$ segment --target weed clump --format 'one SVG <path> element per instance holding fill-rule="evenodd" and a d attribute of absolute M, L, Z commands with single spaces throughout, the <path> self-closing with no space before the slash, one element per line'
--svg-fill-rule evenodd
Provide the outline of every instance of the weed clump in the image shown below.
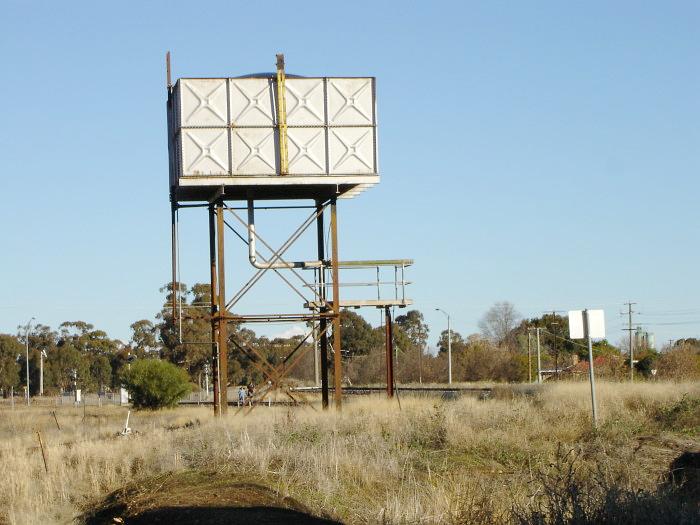
<path fill-rule="evenodd" d="M 643 523 L 651 525 L 694 524 L 700 519 L 700 505 L 696 498 L 690 497 L 677 483 L 660 483 L 655 490 L 631 489 L 628 482 L 618 473 L 611 472 L 603 461 L 592 466 L 583 462 L 580 449 L 565 450 L 559 447 L 554 461 L 549 468 L 540 470 L 533 481 L 534 490 L 527 504 L 514 505 L 512 516 L 515 522 L 524 525 L 554 525 L 565 524 L 588 525 L 628 523 Z"/>
<path fill-rule="evenodd" d="M 664 404 L 659 407 L 655 415 L 656 421 L 665 429 L 671 430 L 682 433 L 697 435 L 700 431 L 700 397 L 696 396 L 691 396 L 686 393 L 677 401 Z"/>

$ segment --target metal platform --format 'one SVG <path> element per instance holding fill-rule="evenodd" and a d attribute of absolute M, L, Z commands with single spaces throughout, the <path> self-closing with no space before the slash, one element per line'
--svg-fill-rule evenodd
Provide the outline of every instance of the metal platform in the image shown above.
<path fill-rule="evenodd" d="M 223 188 L 219 196 L 225 200 L 246 200 L 251 197 L 257 200 L 328 199 L 335 197 L 342 199 L 349 199 L 378 183 L 378 177 L 356 177 L 356 181 L 349 183 L 347 178 L 327 176 L 305 177 L 288 176 L 281 177 L 216 177 L 200 178 L 190 177 L 180 179 L 179 184 L 171 188 L 173 199 L 178 202 L 209 201 L 213 192 Z"/>
<path fill-rule="evenodd" d="M 382 299 L 378 300 L 340 300 L 340 308 L 350 308 L 373 307 L 378 308 L 395 307 L 404 308 L 413 304 L 412 299 Z M 324 306 L 321 302 L 315 301 L 304 303 L 304 307 L 308 309 L 318 309 Z M 331 300 L 326 302 L 332 307 L 335 303 Z"/>

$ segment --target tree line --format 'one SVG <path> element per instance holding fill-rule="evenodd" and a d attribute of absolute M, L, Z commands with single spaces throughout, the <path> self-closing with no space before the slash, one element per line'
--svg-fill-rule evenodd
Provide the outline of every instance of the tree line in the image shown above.
<path fill-rule="evenodd" d="M 43 361 L 44 392 L 48 395 L 72 390 L 74 386 L 88 392 L 105 392 L 119 388 L 125 367 L 135 359 L 161 358 L 175 364 L 186 371 L 193 384 L 202 386 L 211 370 L 210 288 L 208 284 L 196 284 L 190 287 L 178 283 L 178 296 L 184 315 L 173 317 L 169 308 L 172 292 L 170 284 L 162 287 L 166 302 L 154 321 L 143 319 L 131 324 L 131 336 L 128 342 L 110 338 L 107 333 L 84 321 L 65 321 L 56 329 L 39 324 L 28 331 L 30 395 L 38 395 L 40 370 Z M 447 379 L 447 348 L 451 338 L 453 382 L 481 381 L 518 382 L 536 378 L 534 329 L 540 328 L 541 367 L 553 378 L 584 377 L 587 373 L 587 349 L 582 343 L 568 340 L 568 319 L 555 313 L 524 320 L 509 302 L 499 302 L 486 312 L 479 322 L 480 332 L 466 336 L 455 330 L 441 332 L 435 350 L 428 347 L 429 328 L 419 310 L 399 311 L 393 320 L 396 381 L 403 383 L 444 383 Z M 295 347 L 303 356 L 289 377 L 297 381 L 312 383 L 315 377 L 313 339 L 305 334 L 288 337 L 268 338 L 245 327 L 229 324 L 229 385 L 259 383 L 265 380 L 260 368 L 260 360 L 277 367 Z M 385 377 L 385 327 L 372 327 L 356 310 L 342 310 L 341 315 L 341 341 L 344 381 L 355 384 L 383 383 Z M 684 338 L 662 352 L 649 348 L 635 348 L 635 366 L 638 376 L 679 379 L 700 379 L 700 340 Z M 11 390 L 26 387 L 25 334 L 22 326 L 16 335 L 0 334 L 0 388 L 6 397 Z M 593 343 L 596 373 L 603 378 L 621 379 L 629 375 L 628 349 L 604 340 Z"/>

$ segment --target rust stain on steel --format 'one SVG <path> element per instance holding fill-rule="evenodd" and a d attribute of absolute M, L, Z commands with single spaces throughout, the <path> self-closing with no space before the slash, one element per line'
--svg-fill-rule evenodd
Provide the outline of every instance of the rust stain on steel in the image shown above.
<path fill-rule="evenodd" d="M 391 399 L 394 395 L 394 363 L 393 354 L 394 356 L 393 347 L 393 329 L 391 315 L 389 306 L 385 306 L 385 333 L 386 341 L 385 339 L 386 353 L 386 388 L 387 396 Z"/>
<path fill-rule="evenodd" d="M 216 320 L 218 304 L 217 287 L 216 245 L 215 218 L 214 205 L 210 205 L 208 210 L 209 216 L 209 246 L 210 268 L 211 321 L 212 361 L 212 372 L 214 395 L 214 411 L 215 415 L 220 415 L 220 406 L 219 389 L 220 385 L 218 351 L 218 325 Z"/>
<path fill-rule="evenodd" d="M 322 406 L 324 410 L 329 407 L 328 360 L 328 336 L 327 332 L 328 326 L 326 315 L 328 308 L 326 300 L 325 273 L 325 268 L 321 267 L 319 273 L 319 295 L 322 302 L 327 305 L 322 306 L 319 312 L 319 323 L 320 339 L 319 343 L 320 351 L 321 379 Z M 324 231 L 324 207 L 322 201 L 316 200 L 317 247 L 317 256 L 319 260 L 325 260 Z"/>
<path fill-rule="evenodd" d="M 220 414 L 225 415 L 228 408 L 227 392 L 228 364 L 228 330 L 226 316 L 225 279 L 224 228 L 224 212 L 223 205 L 221 202 L 217 204 L 217 236 L 218 282 L 218 302 L 219 302 L 217 323 L 218 331 L 219 366 L 220 388 L 219 394 L 220 402 Z"/>
<path fill-rule="evenodd" d="M 331 201 L 331 232 L 332 252 L 331 263 L 333 286 L 333 310 L 336 316 L 333 320 L 333 337 L 334 359 L 334 398 L 336 409 L 340 410 L 342 406 L 342 359 L 340 329 L 340 304 L 339 289 L 338 246 L 337 223 L 337 205 L 335 197 Z"/>

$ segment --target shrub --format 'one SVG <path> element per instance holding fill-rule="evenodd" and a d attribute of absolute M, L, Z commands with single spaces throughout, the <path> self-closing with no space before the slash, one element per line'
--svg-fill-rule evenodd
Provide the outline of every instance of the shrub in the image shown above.
<path fill-rule="evenodd" d="M 526 505 L 516 504 L 512 510 L 515 523 L 522 525 L 559 525 L 564 524 L 587 525 L 635 523 L 653 525 L 672 525 L 698 523 L 700 511 L 693 493 L 693 472 L 686 466 L 688 473 L 675 479 L 671 476 L 669 483 L 660 485 L 654 490 L 632 490 L 620 475 L 615 476 L 608 469 L 608 465 L 602 463 L 596 468 L 587 467 L 581 463 L 580 451 L 572 450 L 566 452 L 559 446 L 554 462 L 548 470 L 540 470 L 538 476 L 539 486 Z M 670 467 L 677 466 L 679 461 L 685 465 L 695 460 L 691 457 L 687 458 L 679 457 Z"/>
<path fill-rule="evenodd" d="M 123 384 L 130 394 L 134 408 L 158 409 L 175 406 L 181 398 L 191 391 L 191 386 L 187 372 L 168 362 L 157 359 L 144 359 L 132 364 L 130 370 L 126 370 L 122 377 Z"/>
<path fill-rule="evenodd" d="M 688 434 L 695 435 L 700 431 L 700 397 L 696 396 L 689 396 L 686 392 L 678 401 L 666 403 L 660 407 L 655 415 L 655 419 L 666 429 Z"/>

